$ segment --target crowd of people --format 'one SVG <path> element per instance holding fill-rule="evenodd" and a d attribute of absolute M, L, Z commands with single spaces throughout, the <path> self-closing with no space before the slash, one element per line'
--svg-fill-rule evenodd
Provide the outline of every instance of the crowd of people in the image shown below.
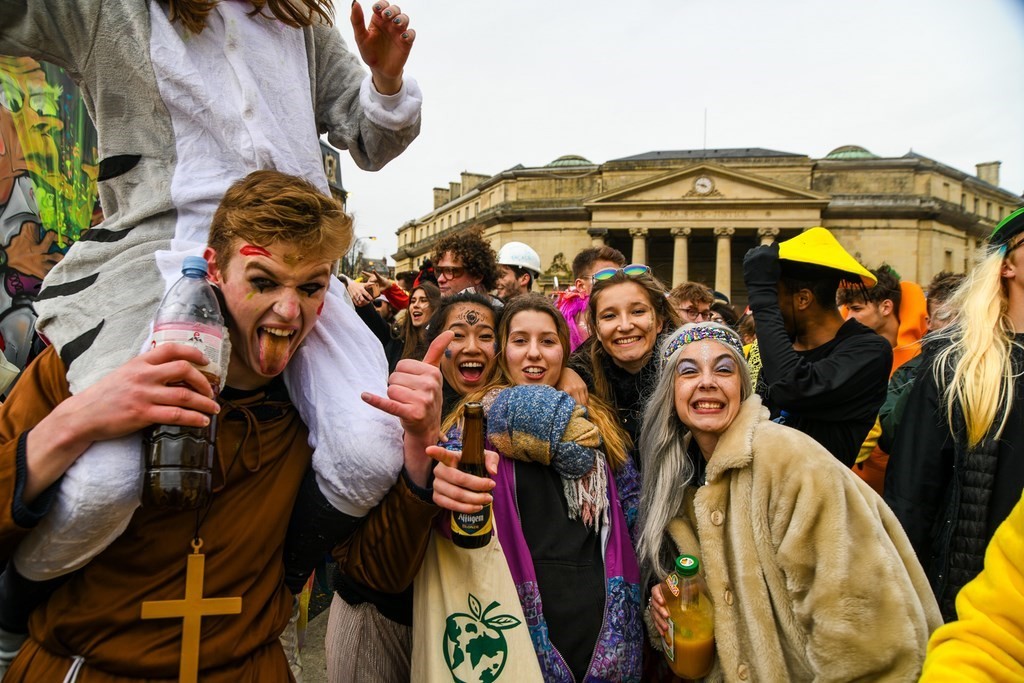
<path fill-rule="evenodd" d="M 793 239 L 752 249 L 743 261 L 749 306 L 739 315 L 723 295 L 696 281 L 666 288 L 645 264 L 629 264 L 621 253 L 607 246 L 584 249 L 573 259 L 574 285 L 546 296 L 529 292 L 540 269 L 525 270 L 520 289 L 495 287 L 492 297 L 481 284 L 514 274 L 477 229 L 445 239 L 416 278 L 430 277 L 429 263 L 443 263 L 450 289 L 427 334 L 462 327 L 442 366 L 445 434 L 457 446 L 460 406 L 481 399 L 499 428 L 488 436 L 499 457 L 492 492 L 498 538 L 507 557 L 525 614 L 537 614 L 546 628 L 532 634 L 543 680 L 585 680 L 672 680 L 658 653 L 669 615 L 660 585 L 679 553 L 697 555 L 715 602 L 716 664 L 708 680 L 913 680 L 921 671 L 932 632 L 957 618 L 953 599 L 982 570 L 985 548 L 1024 492 L 1021 464 L 1010 455 L 1017 440 L 1013 397 L 1019 362 L 1013 329 L 1019 294 L 1012 241 L 1024 228 L 1023 210 L 1004 219 L 990 240 L 989 255 L 967 276 L 941 272 L 924 287 L 904 279 L 888 264 L 867 270 L 825 228 L 811 228 Z M 600 442 L 598 459 L 587 458 L 591 479 L 607 469 L 611 528 L 621 516 L 640 576 L 636 595 L 649 637 L 636 659 L 634 623 L 623 618 L 614 669 L 594 670 L 595 662 L 610 662 L 602 634 L 613 599 L 603 569 L 623 567 L 622 558 L 596 548 L 600 535 L 573 514 L 584 468 L 571 476 L 550 448 L 538 456 L 506 433 L 528 433 L 553 444 L 552 412 L 582 407 Z M 1021 667 L 1020 620 L 979 652 L 977 643 L 943 648 L 947 667 L 961 651 L 975 667 L 994 666 L 994 681 Z M 471 499 L 465 489 L 489 490 L 486 483 L 450 477 L 450 452 L 434 494 L 444 508 Z M 349 286 L 355 299 L 372 301 L 375 275 Z M 1007 582 L 1005 558 L 977 600 L 992 600 L 994 582 Z M 971 358 L 1001 393 L 980 389 L 979 369 L 961 365 Z M 1003 554 L 1021 550 L 1011 529 L 1004 529 Z M 532 559 L 531 572 L 518 574 L 522 559 L 510 546 Z M 512 242 L 517 257 L 530 247 Z M 988 315 L 962 316 L 967 307 Z"/>
<path fill-rule="evenodd" d="M 5 681 L 289 681 L 303 678 L 296 636 L 303 585 L 328 562 L 332 595 L 325 646 L 331 683 L 373 681 L 671 681 L 664 651 L 672 596 L 662 588 L 679 555 L 695 556 L 713 601 L 715 658 L 706 680 L 746 681 L 1024 679 L 1024 458 L 1024 416 L 1017 401 L 1024 365 L 1024 208 L 1001 220 L 968 274 L 939 273 L 929 284 L 905 281 L 889 264 L 867 269 L 821 226 L 744 255 L 745 310 L 699 281 L 666 286 L 646 263 L 631 263 L 612 246 L 591 246 L 574 255 L 570 287 L 544 294 L 540 256 L 529 244 L 508 241 L 496 253 L 481 228 L 445 234 L 418 271 L 335 276 L 333 266 L 352 242 L 353 222 L 326 187 L 316 138 L 321 133 L 370 171 L 401 153 L 419 133 L 421 94 L 404 69 L 416 36 L 407 14 L 385 0 L 349 10 L 357 55 L 340 42 L 330 0 L 153 1 L 145 12 L 132 0 L 0 0 L 0 53 L 35 56 L 63 66 L 78 82 L 99 131 L 102 225 L 84 236 L 45 280 L 37 330 L 49 342 L 0 406 L 0 666 Z M 141 431 L 155 424 L 205 428 L 214 422 L 211 501 L 196 511 L 139 506 Z M 201 256 L 220 295 L 229 340 L 222 360 L 177 343 L 150 346 L 150 319 L 186 257 Z M 485 472 L 460 469 L 466 413 L 480 403 L 486 418 Z M 450 516 L 488 512 L 491 526 L 482 548 L 455 548 Z M 220 384 L 196 369 L 223 360 Z"/>

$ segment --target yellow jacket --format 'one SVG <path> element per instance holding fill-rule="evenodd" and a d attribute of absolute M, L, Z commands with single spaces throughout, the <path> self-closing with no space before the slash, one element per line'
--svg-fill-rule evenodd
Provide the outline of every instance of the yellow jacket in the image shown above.
<path fill-rule="evenodd" d="M 938 628 L 931 637 L 921 681 L 931 683 L 942 681 L 1024 681 L 1024 497 L 1008 517 L 997 530 L 986 551 L 983 571 L 963 588 L 956 598 L 958 620 Z"/>

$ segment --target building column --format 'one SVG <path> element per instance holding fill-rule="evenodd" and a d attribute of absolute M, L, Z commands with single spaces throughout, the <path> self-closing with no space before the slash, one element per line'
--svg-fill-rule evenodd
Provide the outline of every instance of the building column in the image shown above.
<path fill-rule="evenodd" d="M 670 229 L 674 240 L 673 270 L 672 273 L 672 287 L 677 286 L 687 281 L 688 277 L 688 237 L 691 232 L 691 228 L 687 227 L 678 227 Z"/>
<path fill-rule="evenodd" d="M 590 237 L 592 241 L 592 247 L 600 247 L 606 245 L 606 237 L 608 233 L 608 229 L 604 228 L 588 228 L 587 233 Z"/>
<path fill-rule="evenodd" d="M 731 237 L 735 232 L 735 228 L 729 227 L 718 227 L 713 230 L 716 237 L 716 257 L 715 280 L 715 289 L 731 299 Z"/>
<path fill-rule="evenodd" d="M 765 228 L 759 228 L 757 233 L 760 240 L 760 245 L 769 245 L 776 240 L 780 232 L 780 229 L 775 227 L 769 227 Z"/>
<path fill-rule="evenodd" d="M 632 263 L 646 264 L 647 260 L 646 238 L 648 233 L 648 228 L 630 228 L 629 233 L 633 239 L 632 248 Z"/>

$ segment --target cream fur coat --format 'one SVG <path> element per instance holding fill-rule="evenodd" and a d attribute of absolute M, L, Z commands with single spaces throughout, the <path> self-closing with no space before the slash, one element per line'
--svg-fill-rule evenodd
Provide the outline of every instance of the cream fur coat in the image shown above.
<path fill-rule="evenodd" d="M 772 423 L 756 395 L 746 401 L 707 464 L 707 484 L 688 490 L 681 511 L 667 530 L 678 551 L 698 555 L 715 606 L 717 662 L 708 680 L 749 681 L 916 681 L 930 634 L 942 621 L 927 579 L 902 528 L 881 497 L 811 438 L 793 429 Z"/>

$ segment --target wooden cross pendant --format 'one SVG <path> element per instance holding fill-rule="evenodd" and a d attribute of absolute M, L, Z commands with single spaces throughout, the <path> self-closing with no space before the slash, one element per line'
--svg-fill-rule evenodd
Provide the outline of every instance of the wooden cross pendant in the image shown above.
<path fill-rule="evenodd" d="M 142 603 L 142 619 L 183 618 L 183 629 L 179 679 L 180 683 L 196 683 L 198 676 L 200 629 L 202 616 L 236 614 L 241 612 L 242 601 L 241 597 L 204 599 L 202 595 L 205 564 L 205 555 L 198 552 L 203 543 L 199 538 L 191 542 L 193 552 L 187 559 L 185 596 L 184 600 L 148 601 Z"/>

